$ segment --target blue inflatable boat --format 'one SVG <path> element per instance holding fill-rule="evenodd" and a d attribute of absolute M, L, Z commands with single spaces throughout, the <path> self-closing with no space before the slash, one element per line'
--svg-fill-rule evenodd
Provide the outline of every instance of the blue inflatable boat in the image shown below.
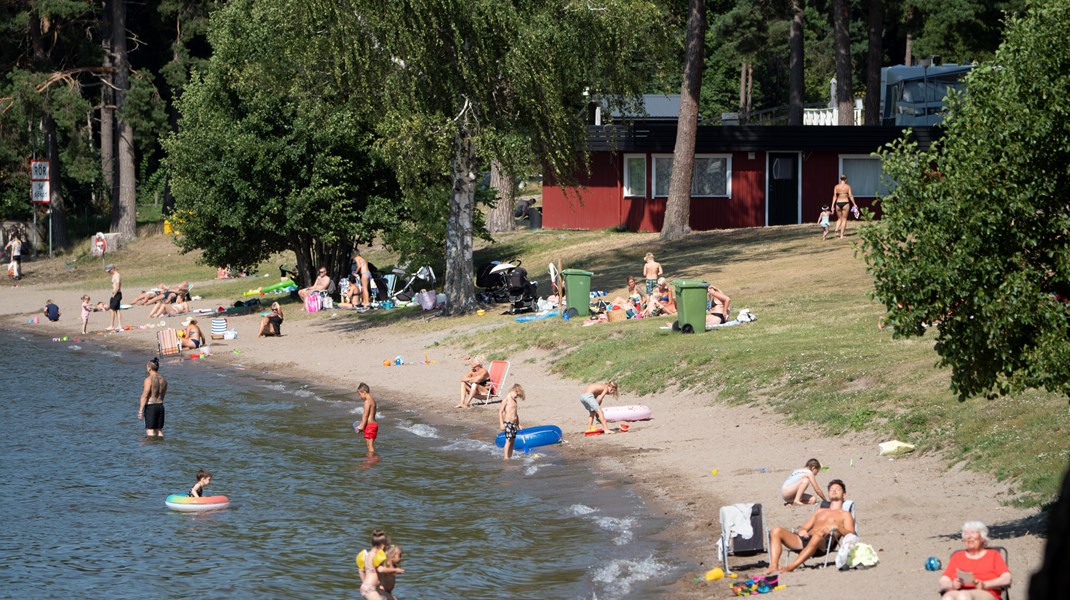
<path fill-rule="evenodd" d="M 526 428 L 519 430 L 513 448 L 527 452 L 534 448 L 541 446 L 559 443 L 562 439 L 562 431 L 559 427 L 551 425 L 549 425 Z M 505 436 L 504 432 L 500 432 L 497 436 L 496 441 L 496 445 L 500 448 L 504 448 L 505 444 Z"/>

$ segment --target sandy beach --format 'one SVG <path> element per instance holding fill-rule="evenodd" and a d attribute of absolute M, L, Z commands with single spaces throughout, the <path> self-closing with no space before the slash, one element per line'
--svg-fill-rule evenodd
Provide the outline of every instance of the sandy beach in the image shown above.
<path fill-rule="evenodd" d="M 775 596 L 811 600 L 870 596 L 875 590 L 894 589 L 897 597 L 935 598 L 938 575 L 924 570 L 925 559 L 933 555 L 945 561 L 952 551 L 962 548 L 959 529 L 965 520 L 981 520 L 990 526 L 994 544 L 1008 548 L 1014 580 L 1010 598 L 1026 599 L 1029 576 L 1040 563 L 1046 526 L 1038 510 L 1022 510 L 1002 505 L 1010 490 L 993 477 L 948 467 L 942 456 L 912 454 L 892 459 L 878 456 L 878 440 L 862 435 L 828 438 L 791 425 L 759 405 L 732 407 L 719 405 L 715 394 L 671 390 L 643 397 L 626 394 L 606 404 L 645 404 L 653 410 L 652 420 L 634 423 L 629 433 L 585 438 L 586 412 L 577 399 L 585 382 L 565 380 L 548 372 L 546 351 L 532 350 L 508 358 L 512 364 L 508 383 L 522 383 L 528 394 L 519 411 L 524 425 L 556 424 L 566 432 L 563 452 L 588 458 L 598 470 L 633 483 L 646 499 L 651 512 L 670 517 L 674 525 L 662 534 L 675 542 L 686 574 L 672 585 L 673 598 L 723 598 L 732 596 L 727 582 L 692 581 L 717 565 L 718 507 L 739 502 L 761 502 L 765 508 L 766 526 L 798 527 L 809 517 L 811 507 L 784 507 L 778 496 L 782 480 L 812 456 L 829 468 L 817 477 L 822 486 L 835 477 L 846 481 L 848 498 L 856 501 L 859 537 L 878 551 L 881 563 L 872 569 L 842 572 L 819 568 L 823 559 L 811 559 L 805 567 L 780 577 L 786 588 Z M 404 405 L 417 410 L 427 422 L 459 424 L 474 438 L 490 439 L 497 430 L 497 404 L 456 411 L 458 382 L 466 368 L 467 349 L 442 345 L 448 330 L 402 335 L 388 327 L 363 328 L 329 310 L 307 316 L 297 305 L 289 305 L 282 338 L 255 338 L 260 318 L 256 314 L 229 319 L 239 339 L 212 342 L 210 361 L 259 369 L 329 387 L 354 390 L 360 381 L 369 383 L 383 407 Z M 33 283 L 0 288 L 0 315 L 6 326 L 47 338 L 61 336 L 80 337 L 79 296 L 88 292 L 96 301 L 109 295 L 103 272 L 94 289 L 76 290 Z M 156 329 L 136 329 L 149 321 L 146 306 L 123 311 L 123 323 L 135 328 L 117 334 L 93 334 L 108 325 L 106 313 L 93 313 L 86 341 L 120 345 L 148 356 L 156 353 Z M 757 557 L 731 559 L 742 577 L 760 574 Z M 49 297 L 64 311 L 59 323 L 48 323 L 39 312 Z M 512 326 L 512 318 L 486 314 L 486 326 Z M 401 355 L 411 364 L 384 368 L 383 360 Z M 177 328 L 184 317 L 170 317 L 168 326 Z M 200 322 L 208 332 L 210 318 Z M 38 325 L 27 322 L 40 314 Z M 208 300 L 193 307 L 208 307 Z"/>

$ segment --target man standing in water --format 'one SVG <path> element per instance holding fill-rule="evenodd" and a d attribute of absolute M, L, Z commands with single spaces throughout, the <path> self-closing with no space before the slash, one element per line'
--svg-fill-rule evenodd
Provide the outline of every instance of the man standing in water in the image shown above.
<path fill-rule="evenodd" d="M 163 431 L 165 414 L 163 402 L 167 391 L 167 379 L 159 374 L 159 359 L 155 357 L 146 364 L 147 375 L 144 381 L 138 412 L 138 421 L 144 419 L 147 437 L 163 437 Z"/>
<path fill-rule="evenodd" d="M 121 314 L 120 313 L 122 296 L 121 289 L 121 275 L 114 264 L 108 264 L 105 268 L 106 272 L 111 274 L 112 290 L 112 295 L 110 299 L 108 308 L 111 313 L 111 319 L 109 329 L 122 330 Z M 119 323 L 116 328 L 116 321 Z"/>

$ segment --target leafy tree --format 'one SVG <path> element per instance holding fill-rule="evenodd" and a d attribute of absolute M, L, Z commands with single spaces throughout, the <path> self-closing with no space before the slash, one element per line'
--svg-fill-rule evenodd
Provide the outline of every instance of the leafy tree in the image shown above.
<path fill-rule="evenodd" d="M 548 174 L 569 178 L 575 172 L 586 142 L 584 90 L 603 97 L 630 97 L 639 92 L 661 50 L 663 14 L 653 2 L 642 0 L 601 0 L 597 3 L 544 0 L 513 2 L 502 0 L 408 0 L 385 3 L 368 0 L 324 0 L 315 7 L 335 16 L 332 27 L 339 44 L 354 48 L 338 57 L 355 89 L 367 90 L 370 101 L 384 110 L 378 127 L 408 200 L 426 201 L 428 191 L 447 185 L 449 191 L 445 241 L 447 314 L 463 314 L 476 308 L 471 244 L 476 227 L 476 181 L 485 164 L 497 159 L 508 172 L 517 172 L 518 157 L 538 156 Z M 515 150 L 519 140 L 526 150 Z"/>
<path fill-rule="evenodd" d="M 179 131 L 166 139 L 165 146 L 176 199 L 175 222 L 181 234 L 177 241 L 184 251 L 200 249 L 207 264 L 251 267 L 282 250 L 294 250 L 302 279 L 310 281 L 316 267 L 325 265 L 332 274 L 347 272 L 353 243 L 371 240 L 373 233 L 362 220 L 367 205 L 393 201 L 396 184 L 371 150 L 374 139 L 367 125 L 344 97 L 315 94 L 313 84 L 328 75 L 297 59 L 322 40 L 299 2 L 236 0 L 215 15 L 210 37 L 214 52 L 206 72 L 189 83 L 177 104 L 182 115 Z"/>
<path fill-rule="evenodd" d="M 1060 0 L 1037 0 L 1023 18 L 1010 18 L 1006 36 L 993 61 L 980 65 L 967 79 L 968 96 L 953 96 L 943 141 L 922 153 L 913 142 L 901 141 L 883 154 L 884 170 L 897 187 L 882 201 L 883 219 L 861 231 L 866 260 L 875 278 L 876 296 L 888 309 L 888 321 L 898 336 L 921 336 L 929 325 L 936 331 L 940 363 L 952 368 L 952 388 L 963 398 L 978 394 L 1009 394 L 1032 386 L 1070 395 L 1070 202 L 1070 79 L 1065 74 L 1070 71 L 1070 5 Z"/>

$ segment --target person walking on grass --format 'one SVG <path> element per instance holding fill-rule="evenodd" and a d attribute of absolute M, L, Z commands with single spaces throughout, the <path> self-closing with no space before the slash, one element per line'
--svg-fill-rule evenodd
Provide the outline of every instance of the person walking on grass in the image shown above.
<path fill-rule="evenodd" d="M 648 252 L 644 258 L 643 275 L 645 279 L 647 296 L 650 296 L 654 290 L 659 278 L 661 278 L 663 274 L 662 266 L 654 260 L 654 255 Z"/>

